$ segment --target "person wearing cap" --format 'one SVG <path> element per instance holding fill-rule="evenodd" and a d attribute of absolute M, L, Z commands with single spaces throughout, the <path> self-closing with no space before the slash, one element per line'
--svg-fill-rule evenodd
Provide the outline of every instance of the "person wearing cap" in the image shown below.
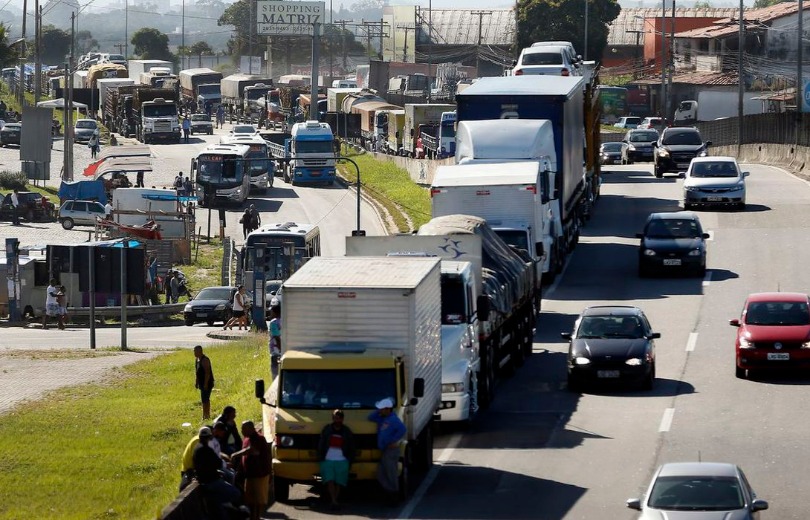
<path fill-rule="evenodd" d="M 269 447 L 265 438 L 257 431 L 253 422 L 248 420 L 241 423 L 241 431 L 243 438 L 243 449 L 232 454 L 231 459 L 234 461 L 241 457 L 241 471 L 244 478 L 244 500 L 250 510 L 250 520 L 259 520 L 267 507 L 270 478 L 270 470 L 272 463 Z"/>
<path fill-rule="evenodd" d="M 380 462 L 378 467 L 377 478 L 384 491 L 388 493 L 392 501 L 396 500 L 399 491 L 398 470 L 398 465 L 400 454 L 400 443 L 406 432 L 406 427 L 397 415 L 393 413 L 394 402 L 393 398 L 385 398 L 375 403 L 376 410 L 369 415 L 368 419 L 377 424 L 377 444 L 381 454 Z"/>
<path fill-rule="evenodd" d="M 193 350 L 195 358 L 195 386 L 200 392 L 203 417 L 203 420 L 210 420 L 210 396 L 214 386 L 215 382 L 211 363 L 209 358 L 203 354 L 203 350 L 201 345 L 196 345 Z"/>
<path fill-rule="evenodd" d="M 211 427 L 203 426 L 198 432 L 199 441 L 193 452 L 193 464 L 196 478 L 206 496 L 210 498 L 218 510 L 215 518 L 225 518 L 224 505 L 228 503 L 235 505 L 240 501 L 240 493 L 238 489 L 221 478 L 222 461 L 210 444 L 214 438 Z"/>
<path fill-rule="evenodd" d="M 320 463 L 320 472 L 322 481 L 326 483 L 333 511 L 339 509 L 338 497 L 341 489 L 347 486 L 350 466 L 355 456 L 355 451 L 352 431 L 344 423 L 344 411 L 337 409 L 332 412 L 332 422 L 323 428 L 320 436 L 318 448 L 318 459 Z"/>

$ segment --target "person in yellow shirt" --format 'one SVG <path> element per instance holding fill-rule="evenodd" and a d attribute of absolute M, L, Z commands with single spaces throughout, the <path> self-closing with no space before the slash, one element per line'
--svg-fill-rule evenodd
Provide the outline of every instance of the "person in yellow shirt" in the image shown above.
<path fill-rule="evenodd" d="M 195 476 L 194 470 L 193 455 L 195 447 L 199 444 L 199 435 L 195 434 L 187 444 L 184 450 L 181 463 L 181 481 L 179 487 L 180 492 L 191 483 Z"/>

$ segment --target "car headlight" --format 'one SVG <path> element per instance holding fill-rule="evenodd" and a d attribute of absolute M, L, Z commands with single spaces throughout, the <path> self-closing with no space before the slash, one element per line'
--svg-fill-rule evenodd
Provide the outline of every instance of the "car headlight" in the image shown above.
<path fill-rule="evenodd" d="M 668 157 L 669 155 L 669 151 L 665 148 L 658 148 L 657 151 L 659 157 Z"/>
<path fill-rule="evenodd" d="M 685 191 L 692 192 L 700 191 L 699 187 L 695 186 L 686 186 L 684 187 Z"/>
<path fill-rule="evenodd" d="M 656 256 L 657 253 L 654 250 L 650 249 L 645 249 L 642 253 L 646 256 Z"/>
<path fill-rule="evenodd" d="M 742 185 L 736 185 L 731 187 L 730 187 L 728 191 L 730 192 L 734 192 L 739 191 L 744 189 L 744 186 Z"/>
<path fill-rule="evenodd" d="M 639 358 L 631 358 L 627 360 L 626 359 L 625 364 L 631 366 L 640 366 L 644 363 L 643 359 Z"/>
<path fill-rule="evenodd" d="M 702 253 L 703 252 L 699 249 L 696 249 L 689 251 L 688 256 L 692 256 L 692 257 L 696 256 L 700 256 Z"/>
<path fill-rule="evenodd" d="M 708 151 L 706 149 L 702 149 L 697 155 L 699 157 L 705 157 L 708 155 Z"/>
<path fill-rule="evenodd" d="M 633 145 L 631 144 L 626 148 L 630 151 L 635 151 L 636 149 L 637 148 Z"/>
<path fill-rule="evenodd" d="M 574 364 L 579 365 L 587 365 L 591 362 L 589 358 L 583 357 L 576 357 L 574 360 Z"/>
<path fill-rule="evenodd" d="M 441 384 L 441 393 L 456 393 L 465 391 L 465 385 L 462 381 L 461 383 L 457 383 Z"/>
<path fill-rule="evenodd" d="M 741 337 L 739 341 L 740 349 L 751 349 L 755 348 L 755 346 L 754 342 L 752 342 L 743 337 Z"/>
<path fill-rule="evenodd" d="M 188 313 L 192 312 L 192 308 L 191 304 L 186 304 L 184 308 L 184 312 L 187 313 Z"/>
<path fill-rule="evenodd" d="M 219 303 L 215 308 L 215 310 L 220 311 L 221 311 L 225 310 L 226 306 L 224 303 Z"/>

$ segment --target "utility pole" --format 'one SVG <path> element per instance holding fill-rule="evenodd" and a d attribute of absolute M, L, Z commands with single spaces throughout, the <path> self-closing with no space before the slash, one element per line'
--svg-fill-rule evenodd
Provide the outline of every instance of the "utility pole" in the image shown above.
<path fill-rule="evenodd" d="M 669 71 L 668 76 L 668 95 L 666 99 L 666 110 L 664 115 L 665 119 L 670 117 L 673 94 L 673 90 L 672 85 L 674 73 L 674 54 L 675 14 L 675 0 L 672 0 L 672 14 L 670 40 L 670 51 L 668 63 L 668 67 Z"/>
<path fill-rule="evenodd" d="M 72 73 L 75 68 L 74 55 L 75 29 L 75 24 L 76 12 L 71 13 L 71 44 L 68 69 L 69 75 L 66 75 L 67 85 L 67 97 L 65 101 L 65 134 L 66 140 L 65 144 L 66 156 L 66 160 L 64 165 L 65 175 L 68 181 L 73 181 L 73 83 Z"/>
<path fill-rule="evenodd" d="M 39 4 L 39 0 L 35 0 L 35 66 L 34 89 L 35 106 L 40 100 L 42 87 L 41 80 L 42 69 L 41 56 L 41 43 L 40 39 L 41 33 L 41 21 L 42 9 Z"/>
<path fill-rule="evenodd" d="M 641 30 L 628 30 L 625 32 L 635 34 L 636 38 L 635 59 L 633 75 L 634 79 L 638 77 L 639 71 L 641 69 L 640 50 L 640 36 L 645 32 Z"/>
<path fill-rule="evenodd" d="M 588 61 L 588 36 L 589 14 L 589 9 L 588 0 L 585 0 L 585 4 L 584 6 L 585 10 L 584 23 L 585 32 L 584 37 L 584 53 L 583 51 L 584 60 Z"/>
<path fill-rule="evenodd" d="M 22 38 L 20 46 L 21 50 L 19 88 L 19 94 L 20 112 L 25 104 L 25 99 L 24 95 L 25 89 L 25 74 L 26 52 L 26 31 L 27 9 L 27 0 L 23 0 Z"/>
<path fill-rule="evenodd" d="M 367 47 L 370 54 L 372 49 L 371 42 L 372 38 L 380 38 L 380 50 L 377 57 L 381 60 L 383 59 L 383 38 L 390 36 L 385 31 L 387 24 L 381 18 L 380 22 L 374 22 L 362 20 L 361 21 L 358 28 L 359 28 L 365 31 L 367 40 Z"/>
<path fill-rule="evenodd" d="M 125 4 L 125 39 L 124 43 L 125 47 L 125 52 L 124 54 L 125 58 L 128 58 L 128 0 L 124 0 Z M 184 15 L 183 17 L 183 23 L 184 21 Z M 184 2 L 183 5 L 184 8 Z"/>
<path fill-rule="evenodd" d="M 737 155 L 739 156 L 743 142 L 744 134 L 743 118 L 744 116 L 744 85 L 743 70 L 744 29 L 744 0 L 740 0 L 738 40 L 738 98 Z M 801 78 L 801 57 L 802 41 L 801 43 L 803 13 L 802 12 L 802 0 L 799 0 L 799 20 L 798 25 L 799 35 L 798 78 Z M 797 112 L 801 114 L 801 107 L 797 106 Z M 796 91 L 798 100 L 798 94 L 801 87 L 799 86 Z"/>
<path fill-rule="evenodd" d="M 253 0 L 249 0 L 249 10 L 250 8 L 249 17 L 249 44 L 248 48 L 249 62 L 249 69 L 248 74 L 253 74 L 252 67 L 252 59 L 254 50 L 255 12 L 255 3 Z M 313 79 L 317 86 L 317 78 Z M 315 26 L 317 30 L 317 23 Z M 243 73 L 246 71 L 242 71 Z"/>
<path fill-rule="evenodd" d="M 345 39 L 346 25 L 351 22 L 347 20 L 339 20 L 334 22 L 336 24 L 341 26 L 341 51 L 343 70 L 347 69 L 347 56 L 345 44 Z"/>
<path fill-rule="evenodd" d="M 178 53 L 181 60 L 181 70 L 185 68 L 185 64 L 183 54 L 186 51 L 185 46 L 185 0 L 182 0 L 181 19 L 181 43 L 180 48 Z"/>
<path fill-rule="evenodd" d="M 476 73 L 479 78 L 480 76 L 480 58 L 481 54 L 480 49 L 482 42 L 482 19 L 484 15 L 491 15 L 492 11 L 474 10 L 469 12 L 473 15 L 478 15 L 479 19 L 478 36 L 476 51 Z"/>
<path fill-rule="evenodd" d="M 120 43 L 116 44 L 113 44 L 113 48 L 114 46 L 118 51 L 120 54 L 124 54 L 123 53 L 125 45 L 126 44 Z"/>
<path fill-rule="evenodd" d="M 665 117 L 666 80 L 666 32 L 665 28 L 666 12 L 666 0 L 662 0 L 662 15 L 660 28 L 661 32 L 661 60 L 660 64 L 661 68 L 661 96 L 659 109 L 662 117 Z"/>
<path fill-rule="evenodd" d="M 333 9 L 332 0 L 330 0 L 329 5 L 330 12 L 329 23 L 329 31 L 328 36 L 329 48 L 330 82 L 334 77 L 333 67 L 334 41 L 334 32 Z"/>
<path fill-rule="evenodd" d="M 403 51 L 403 62 L 407 62 L 407 53 L 408 45 L 407 47 L 408 35 L 408 31 L 414 31 L 415 34 L 416 27 L 410 24 L 397 24 L 397 28 L 404 30 L 405 34 L 405 37 Z M 394 56 L 396 52 L 396 49 L 394 49 Z"/>
<path fill-rule="evenodd" d="M 432 43 L 432 0 L 429 0 L 428 27 L 428 68 L 427 73 L 429 86 L 428 91 L 427 102 L 430 103 L 431 101 L 432 89 L 431 75 L 432 63 L 432 52 L 433 48 Z"/>

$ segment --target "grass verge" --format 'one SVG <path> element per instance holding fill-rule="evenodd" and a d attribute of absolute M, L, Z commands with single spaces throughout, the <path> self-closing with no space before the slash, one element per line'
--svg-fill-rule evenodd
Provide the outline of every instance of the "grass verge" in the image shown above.
<path fill-rule="evenodd" d="M 181 454 L 186 444 L 202 424 L 199 394 L 193 387 L 193 354 L 188 349 L 165 354 L 117 369 L 108 376 L 107 383 L 86 384 L 54 391 L 44 399 L 28 403 L 5 415 L 0 423 L 0 436 L 7 439 L 24 438 L 25 442 L 0 442 L 0 519 L 35 518 L 86 519 L 151 519 L 177 495 Z M 212 396 L 212 415 L 217 416 L 225 405 L 235 405 L 239 420 L 261 421 L 261 408 L 253 393 L 253 380 L 263 377 L 269 385 L 269 362 L 265 336 L 257 336 L 225 345 L 205 348 L 211 360 L 217 383 Z M 86 357 L 117 355 L 110 352 L 84 353 Z"/>

